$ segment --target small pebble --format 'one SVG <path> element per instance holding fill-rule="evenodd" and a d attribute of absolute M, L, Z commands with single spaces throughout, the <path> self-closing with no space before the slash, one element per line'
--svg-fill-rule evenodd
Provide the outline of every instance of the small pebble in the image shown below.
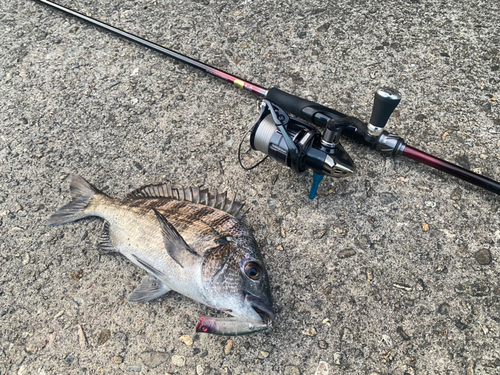
<path fill-rule="evenodd" d="M 111 336 L 110 330 L 104 330 L 102 331 L 101 331 L 97 344 L 99 345 L 103 345 L 104 343 L 108 341 Z"/>
<path fill-rule="evenodd" d="M 319 239 L 323 238 L 326 232 L 326 230 L 321 230 L 317 232 L 314 235 L 315 238 Z"/>
<path fill-rule="evenodd" d="M 475 373 L 475 361 L 471 360 L 467 366 L 466 369 L 466 375 L 474 375 Z"/>
<path fill-rule="evenodd" d="M 233 346 L 233 340 L 229 339 L 230 340 L 227 340 L 224 350 L 224 352 L 227 356 L 229 354 Z"/>
<path fill-rule="evenodd" d="M 285 250 L 284 249 L 282 245 L 278 245 L 277 248 L 277 250 L 281 251 Z"/>
<path fill-rule="evenodd" d="M 79 324 L 78 327 L 78 335 L 79 343 L 81 350 L 84 350 L 86 346 L 86 338 L 82 328 Z"/>
<path fill-rule="evenodd" d="M 201 365 L 197 365 L 196 370 L 196 374 L 199 375 L 203 375 L 205 371 L 204 370 L 203 366 Z"/>
<path fill-rule="evenodd" d="M 328 347 L 328 343 L 326 341 L 322 340 L 321 339 L 318 343 L 319 348 L 323 349 L 327 349 Z"/>
<path fill-rule="evenodd" d="M 461 190 L 457 188 L 458 189 L 453 190 L 453 192 L 452 192 L 450 197 L 451 199 L 456 201 L 461 199 Z"/>
<path fill-rule="evenodd" d="M 180 340 L 181 341 L 187 345 L 190 346 L 194 343 L 193 342 L 192 338 L 188 335 L 184 335 L 179 338 Z"/>
<path fill-rule="evenodd" d="M 428 224 L 424 222 L 423 224 L 422 222 L 422 229 L 424 232 L 429 231 L 429 224 Z"/>
<path fill-rule="evenodd" d="M 142 353 L 141 353 L 140 357 L 144 365 L 150 368 L 155 368 L 165 362 L 170 358 L 169 354 L 165 353 L 166 352 L 150 351 L 146 351 Z"/>
<path fill-rule="evenodd" d="M 285 366 L 284 373 L 284 375 L 300 375 L 300 369 L 299 371 L 298 367 L 289 365 L 290 366 Z"/>
<path fill-rule="evenodd" d="M 328 375 L 329 373 L 328 363 L 324 361 L 320 361 L 316 371 L 315 374 L 316 375 Z"/>
<path fill-rule="evenodd" d="M 185 363 L 186 360 L 184 356 L 174 355 L 173 355 L 171 359 L 173 365 L 177 366 L 178 367 L 182 367 L 186 364 Z"/>
<path fill-rule="evenodd" d="M 82 278 L 84 273 L 83 269 L 79 269 L 74 271 L 73 271 L 69 273 L 70 279 L 75 282 L 77 282 Z"/>
<path fill-rule="evenodd" d="M 308 330 L 303 332 L 304 335 L 311 336 L 316 336 L 317 333 L 314 327 L 312 327 Z"/>
<path fill-rule="evenodd" d="M 366 271 L 366 280 L 369 284 L 373 279 L 373 270 L 371 268 L 367 268 Z"/>
<path fill-rule="evenodd" d="M 455 321 L 455 325 L 458 329 L 463 331 L 464 330 L 468 328 L 468 325 L 463 322 L 462 321 L 460 318 Z"/>
<path fill-rule="evenodd" d="M 341 353 L 337 352 L 335 352 L 333 356 L 333 358 L 334 364 L 340 366 L 341 364 Z"/>
<path fill-rule="evenodd" d="M 439 305 L 437 312 L 442 315 L 448 315 L 450 311 L 450 305 L 447 303 L 441 303 L 443 304 Z"/>
<path fill-rule="evenodd" d="M 417 290 L 422 291 L 426 288 L 426 286 L 422 279 L 418 279 L 416 284 L 416 288 Z"/>
<path fill-rule="evenodd" d="M 492 260 L 490 251 L 487 249 L 482 249 L 475 253 L 475 258 L 477 262 L 481 265 L 487 265 L 491 263 L 491 259 Z"/>
<path fill-rule="evenodd" d="M 393 286 L 399 289 L 401 289 L 407 291 L 412 291 L 413 288 L 412 287 L 405 284 L 397 283 L 393 283 Z"/>
<path fill-rule="evenodd" d="M 127 366 L 126 369 L 127 372 L 141 372 L 142 368 L 141 366 Z"/>
<path fill-rule="evenodd" d="M 353 249 L 345 249 L 347 250 L 343 250 L 338 253 L 338 258 L 342 259 L 354 256 L 356 253 L 357 252 Z"/>
<path fill-rule="evenodd" d="M 392 346 L 392 338 L 388 335 L 382 335 L 382 341 L 388 346 Z"/>
<path fill-rule="evenodd" d="M 265 358 L 269 357 L 270 353 L 265 351 L 261 351 L 261 353 L 260 351 L 261 355 Z"/>
<path fill-rule="evenodd" d="M 122 363 L 123 361 L 123 357 L 119 356 L 114 356 L 113 359 L 114 362 L 118 364 Z"/>
<path fill-rule="evenodd" d="M 405 332 L 401 326 L 398 326 L 396 331 L 401 337 L 404 341 L 406 341 L 410 340 L 410 336 Z"/>

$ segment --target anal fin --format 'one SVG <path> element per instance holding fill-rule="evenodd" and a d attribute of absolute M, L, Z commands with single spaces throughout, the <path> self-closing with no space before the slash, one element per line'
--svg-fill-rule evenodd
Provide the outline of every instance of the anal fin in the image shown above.
<path fill-rule="evenodd" d="M 115 247 L 112 242 L 110 236 L 109 223 L 105 222 L 100 236 L 97 244 L 98 248 L 106 252 L 112 252 L 116 250 Z"/>
<path fill-rule="evenodd" d="M 141 283 L 131 294 L 127 299 L 129 303 L 144 303 L 150 301 L 159 297 L 169 292 L 171 289 L 166 288 L 162 282 L 156 278 L 150 275 L 146 275 L 143 279 Z"/>

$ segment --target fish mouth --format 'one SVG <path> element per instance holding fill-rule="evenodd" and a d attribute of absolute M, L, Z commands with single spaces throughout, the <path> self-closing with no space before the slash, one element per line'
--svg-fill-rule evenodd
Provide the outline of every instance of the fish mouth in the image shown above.
<path fill-rule="evenodd" d="M 246 298 L 250 303 L 253 309 L 259 314 L 262 319 L 266 317 L 269 321 L 273 321 L 275 317 L 275 312 L 272 306 L 271 302 L 265 299 L 257 297 L 251 294 L 247 294 Z"/>

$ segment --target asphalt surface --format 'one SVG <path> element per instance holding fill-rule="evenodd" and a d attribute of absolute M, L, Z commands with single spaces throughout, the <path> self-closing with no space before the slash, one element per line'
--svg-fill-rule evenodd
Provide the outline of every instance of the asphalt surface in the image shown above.
<path fill-rule="evenodd" d="M 314 202 L 307 198 L 312 174 L 298 175 L 271 160 L 247 173 L 237 163 L 237 145 L 245 130 L 257 119 L 260 98 L 30 0 L 3 0 L 0 9 L 0 374 L 9 374 L 407 374 L 500 374 L 500 197 L 405 158 L 389 159 L 345 139 L 343 143 L 359 168 L 353 178 L 325 179 Z M 500 6 L 498 1 L 212 1 L 61 1 L 61 3 L 267 87 L 275 86 L 367 121 L 376 87 L 389 86 L 399 90 L 404 98 L 387 127 L 415 147 L 495 179 L 500 180 Z M 273 328 L 264 333 L 234 338 L 201 335 L 193 332 L 199 315 L 220 314 L 173 292 L 148 304 L 130 305 L 125 300 L 143 277 L 143 272 L 118 255 L 101 254 L 96 246 L 102 223 L 94 219 L 55 228 L 46 227 L 45 220 L 69 199 L 69 176 L 79 174 L 112 196 L 123 197 L 130 189 L 167 180 L 178 186 L 204 186 L 238 193 L 251 209 L 243 221 L 254 230 L 268 269 L 277 315 Z"/>

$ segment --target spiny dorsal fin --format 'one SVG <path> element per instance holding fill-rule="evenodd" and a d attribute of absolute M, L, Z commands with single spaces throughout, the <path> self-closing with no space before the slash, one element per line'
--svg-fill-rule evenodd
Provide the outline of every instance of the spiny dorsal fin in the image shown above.
<path fill-rule="evenodd" d="M 127 194 L 127 199 L 131 200 L 142 199 L 165 198 L 188 201 L 197 204 L 202 204 L 224 211 L 237 218 L 240 219 L 247 213 L 242 211 L 244 204 L 236 201 L 236 195 L 234 195 L 232 199 L 228 199 L 227 192 L 220 194 L 216 191 L 212 192 L 207 189 L 201 189 L 200 187 L 178 188 L 172 188 L 171 183 L 166 184 L 150 185 L 139 188 Z"/>

